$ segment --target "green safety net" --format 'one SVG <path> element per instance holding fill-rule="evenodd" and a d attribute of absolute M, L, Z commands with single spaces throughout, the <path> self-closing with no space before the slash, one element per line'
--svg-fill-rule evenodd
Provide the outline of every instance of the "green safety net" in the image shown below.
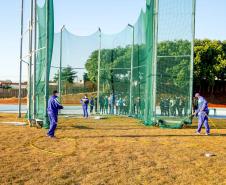
<path fill-rule="evenodd" d="M 52 58 L 53 45 L 54 33 L 54 17 L 53 4 L 53 0 L 47 0 L 49 1 L 45 1 L 44 5 L 42 6 L 37 5 L 37 50 L 38 48 L 37 54 L 36 75 L 36 83 L 35 81 L 36 90 L 35 94 L 36 96 L 36 103 L 37 101 L 36 108 L 37 112 L 36 117 L 40 119 L 45 120 L 46 112 L 46 100 L 47 100 L 49 96 L 49 91 L 47 86 L 47 92 L 45 89 L 46 86 L 45 83 L 46 80 L 49 81 L 50 75 L 50 69 Z M 47 41 L 47 30 L 48 32 L 48 44 Z M 48 11 L 48 15 L 47 17 L 47 13 Z M 48 2 L 48 7 L 47 5 Z M 48 20 L 48 25 L 47 23 Z"/>
<path fill-rule="evenodd" d="M 191 124 L 191 117 L 189 116 L 192 110 L 191 102 L 192 96 L 192 75 L 193 59 L 192 55 L 193 39 L 193 20 L 194 0 L 146 0 L 146 6 L 145 10 L 141 10 L 138 18 L 135 24 L 126 26 L 120 33 L 110 35 L 104 33 L 100 30 L 88 36 L 79 36 L 74 34 L 66 28 L 62 30 L 62 33 L 55 33 L 54 38 L 52 64 L 48 63 L 50 75 L 50 83 L 49 90 L 60 89 L 61 97 L 61 102 L 66 105 L 79 105 L 81 99 L 85 94 L 94 101 L 94 109 L 93 113 L 99 113 L 105 115 L 113 115 L 130 116 L 143 120 L 144 124 L 149 125 L 158 125 L 163 128 L 180 128 L 184 124 Z M 38 115 L 42 119 L 44 112 L 44 90 L 46 51 L 42 49 L 38 56 L 39 65 L 37 72 Z M 46 43 L 45 36 L 46 25 L 39 23 L 39 48 L 44 47 Z M 39 8 L 39 15 L 40 22 L 44 23 L 45 11 Z M 100 58 L 100 68 L 98 68 L 98 62 Z M 81 108 L 76 113 L 81 114 Z M 61 75 L 61 81 L 58 80 Z M 51 54 L 48 61 L 50 62 Z M 62 65 L 60 69 L 60 61 Z"/>
<path fill-rule="evenodd" d="M 103 35 L 101 40 L 102 45 L 101 56 L 100 83 L 100 99 L 99 101 L 101 114 L 106 114 L 127 115 L 145 120 L 145 124 L 152 124 L 152 118 L 152 99 L 150 95 L 152 90 L 152 78 L 151 74 L 152 70 L 153 42 L 153 5 L 151 2 L 147 2 L 146 11 L 142 10 L 136 24 L 127 26 L 121 33 L 111 36 Z"/>
<path fill-rule="evenodd" d="M 89 80 L 87 75 L 86 64 L 89 58 L 93 52 L 98 50 L 99 44 L 99 33 L 97 32 L 92 34 L 88 36 L 80 36 L 73 34 L 66 28 L 60 33 L 55 34 L 53 54 L 51 72 L 52 82 L 50 86 L 51 90 L 55 89 L 59 89 L 59 77 L 60 63 L 60 59 L 62 59 L 61 82 L 61 86 L 60 91 L 61 97 L 60 99 L 63 104 L 68 105 L 80 105 L 80 100 L 86 93 L 90 98 L 91 96 L 96 97 L 96 83 L 93 79 L 93 81 Z M 94 70 L 97 66 L 92 66 Z M 60 54 L 62 48 L 62 56 Z M 78 112 L 81 113 L 81 111 Z"/>
<path fill-rule="evenodd" d="M 194 24 L 193 20 L 194 2 L 193 0 L 174 0 L 170 1 L 166 0 L 159 0 L 158 9 L 158 22 L 157 45 L 156 68 L 155 91 L 154 89 L 155 99 L 155 109 L 156 119 L 159 120 L 160 127 L 179 128 L 184 124 L 191 124 L 192 103 L 191 105 L 192 96 L 193 58 L 192 46 L 193 48 L 193 30 L 192 25 Z"/>

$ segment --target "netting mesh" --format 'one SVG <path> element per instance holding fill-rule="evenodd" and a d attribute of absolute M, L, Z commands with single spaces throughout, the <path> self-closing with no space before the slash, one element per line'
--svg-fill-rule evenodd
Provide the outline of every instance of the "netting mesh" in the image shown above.
<path fill-rule="evenodd" d="M 144 124 L 151 125 L 158 123 L 162 126 L 169 127 L 175 127 L 182 124 L 191 111 L 192 79 L 192 66 L 193 60 L 192 53 L 193 29 L 192 31 L 194 0 L 146 0 L 146 10 L 141 10 L 139 18 L 134 25 L 126 25 L 125 29 L 118 34 L 110 35 L 105 34 L 100 30 L 89 36 L 81 36 L 75 35 L 65 28 L 61 33 L 56 33 L 54 39 L 53 54 L 51 67 L 49 66 L 51 82 L 50 89 L 59 88 L 61 92 L 62 102 L 70 104 L 78 105 L 84 93 L 88 94 L 89 98 L 93 97 L 95 104 L 95 111 L 101 114 L 128 115 L 144 120 Z M 44 71 L 46 58 L 45 49 L 38 54 L 38 67 L 37 71 L 38 107 L 43 107 L 43 92 L 45 76 Z M 39 48 L 44 47 L 46 42 L 45 38 L 45 33 L 46 27 L 39 23 Z M 45 15 L 42 8 L 38 10 L 39 20 L 44 23 L 43 19 Z M 40 108 L 38 114 L 41 119 L 44 110 Z M 69 75 L 73 79 L 68 79 Z"/>
<path fill-rule="evenodd" d="M 182 122 L 186 117 L 190 115 L 192 111 L 191 103 L 192 89 L 192 81 L 191 77 L 193 61 L 192 52 L 192 39 L 193 41 L 192 32 L 193 34 L 192 26 L 192 22 L 193 2 L 186 0 L 175 0 L 171 1 L 165 0 L 159 0 L 158 17 L 158 32 L 157 36 L 158 42 L 156 65 L 156 92 L 155 90 L 156 98 L 156 103 L 155 108 L 156 116 L 160 119 L 170 123 L 176 123 L 180 126 Z"/>
<path fill-rule="evenodd" d="M 44 1 L 37 1 L 37 51 L 35 56 L 36 58 L 36 69 L 32 75 L 36 75 L 35 88 L 35 93 L 33 97 L 34 98 L 36 99 L 36 110 L 35 117 L 43 120 L 47 120 L 46 116 L 46 107 L 47 103 L 46 103 L 49 96 L 49 86 L 44 82 L 48 82 L 50 77 L 50 69 L 52 58 L 53 45 L 54 35 L 54 17 L 53 4 L 53 0 L 49 0 L 44 2 L 44 4 L 39 4 Z M 33 100 L 31 106 L 32 106 L 31 110 L 32 114 L 34 113 L 33 104 Z M 33 81 L 30 82 L 33 83 Z M 31 93 L 33 93 L 32 90 Z"/>

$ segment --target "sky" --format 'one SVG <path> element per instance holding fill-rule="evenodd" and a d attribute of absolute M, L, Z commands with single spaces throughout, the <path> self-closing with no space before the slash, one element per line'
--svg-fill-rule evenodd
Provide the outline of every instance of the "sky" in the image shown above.
<path fill-rule="evenodd" d="M 96 31 L 101 26 L 103 33 L 116 33 L 122 30 L 129 23 L 135 23 L 140 12 L 140 9 L 144 7 L 144 0 L 66 0 L 54 0 L 55 7 L 55 32 L 58 32 L 64 23 L 69 31 L 77 35 L 88 35 Z M 7 0 L 1 2 L 0 11 L 0 25 L 1 29 L 0 40 L 0 80 L 4 80 L 9 79 L 17 82 L 19 78 L 19 57 L 20 35 L 20 0 Z M 221 40 L 226 40 L 226 0 L 197 0 L 196 9 L 196 37 L 201 39 L 205 38 Z M 25 0 L 25 23 L 28 23 L 28 16 L 29 0 Z M 26 65 L 24 65 L 23 76 L 23 80 L 26 80 L 27 73 L 26 69 Z"/>

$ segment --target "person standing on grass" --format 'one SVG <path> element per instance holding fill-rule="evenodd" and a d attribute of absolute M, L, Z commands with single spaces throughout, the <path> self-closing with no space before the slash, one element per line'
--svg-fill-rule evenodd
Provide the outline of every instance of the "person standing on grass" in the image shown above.
<path fill-rule="evenodd" d="M 95 102 L 94 104 L 94 99 L 95 98 L 91 97 L 90 104 L 90 114 L 94 113 L 93 112 L 94 106 Z"/>
<path fill-rule="evenodd" d="M 99 103 L 99 108 L 100 114 L 104 114 L 104 100 L 103 96 L 100 96 Z"/>
<path fill-rule="evenodd" d="M 198 127 L 196 133 L 199 134 L 200 134 L 203 124 L 204 124 L 206 131 L 206 135 L 209 135 L 210 133 L 210 128 L 208 122 L 208 113 L 209 115 L 208 103 L 198 92 L 197 94 L 196 92 L 195 97 L 198 101 L 198 106 L 194 113 L 192 114 L 198 116 Z"/>
<path fill-rule="evenodd" d="M 83 116 L 84 118 L 88 118 L 88 110 L 89 100 L 87 96 L 86 95 L 81 99 L 80 103 L 81 101 L 83 112 Z"/>
<path fill-rule="evenodd" d="M 57 99 L 58 97 L 58 91 L 54 90 L 56 91 L 53 91 L 53 94 L 48 101 L 48 106 L 47 110 L 50 123 L 50 128 L 47 134 L 48 137 L 53 138 L 55 137 L 55 130 L 57 126 L 58 120 L 58 111 L 61 109 L 63 109 L 63 106 L 59 103 Z"/>
<path fill-rule="evenodd" d="M 108 98 L 109 97 L 105 96 L 104 101 L 104 114 L 108 114 L 108 103 L 109 105 L 108 101 Z"/>
<path fill-rule="evenodd" d="M 97 108 L 97 100 L 98 102 L 97 97 L 94 98 L 95 110 L 96 115 L 98 111 Z"/>
<path fill-rule="evenodd" d="M 110 98 L 110 114 L 114 115 L 114 111 L 115 101 L 115 97 L 114 93 L 111 93 Z"/>

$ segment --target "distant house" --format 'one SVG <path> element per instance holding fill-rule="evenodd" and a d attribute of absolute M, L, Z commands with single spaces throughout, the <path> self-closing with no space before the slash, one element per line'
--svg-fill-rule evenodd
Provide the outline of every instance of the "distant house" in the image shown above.
<path fill-rule="evenodd" d="M 12 83 L 11 86 L 11 88 L 15 89 L 19 89 L 19 83 Z M 23 82 L 21 85 L 21 87 L 22 89 L 26 89 L 27 87 L 27 82 Z"/>
<path fill-rule="evenodd" d="M 0 88 L 6 88 L 4 89 L 11 88 L 12 81 L 8 80 L 4 81 L 0 81 Z"/>
<path fill-rule="evenodd" d="M 19 89 L 19 83 L 15 83 L 9 80 L 5 80 L 7 81 L 0 81 L 0 88 L 9 89 L 10 88 L 15 89 Z M 22 88 L 22 89 L 26 89 L 27 87 L 27 82 L 25 82 L 21 84 Z"/>

